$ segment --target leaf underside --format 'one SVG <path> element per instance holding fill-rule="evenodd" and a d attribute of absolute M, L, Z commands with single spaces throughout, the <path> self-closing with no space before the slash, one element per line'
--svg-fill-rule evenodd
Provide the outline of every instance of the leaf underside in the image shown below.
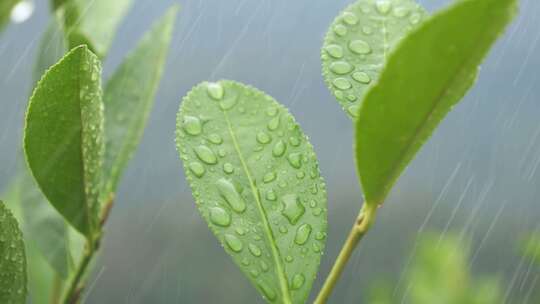
<path fill-rule="evenodd" d="M 327 85 L 349 117 L 355 119 L 368 87 L 378 79 L 381 71 L 385 65 L 389 54 L 406 34 L 413 29 L 418 27 L 426 16 L 426 11 L 412 0 L 359 0 L 349 6 L 333 21 L 325 38 L 321 53 L 323 76 Z"/>
<path fill-rule="evenodd" d="M 451 109 L 465 94 L 474 83 L 479 65 L 497 38 L 512 19 L 516 10 L 516 0 L 466 0 L 459 2 L 424 22 L 421 27 L 411 33 L 396 49 L 390 57 L 378 83 L 370 89 L 359 112 L 359 117 L 356 122 L 356 152 L 357 166 L 367 203 L 381 204 L 398 177 L 440 122 Z"/>
<path fill-rule="evenodd" d="M 2 201 L 0 201 L 0 303 L 13 304 L 24 304 L 26 299 L 27 289 L 26 258 L 24 245 L 22 235 L 17 222 L 10 211 L 6 207 Z"/>
<path fill-rule="evenodd" d="M 40 188 L 48 200 L 70 224 L 85 236 L 90 237 L 97 226 L 99 206 L 98 202 L 103 154 L 103 108 L 100 85 L 101 67 L 98 59 L 85 45 L 72 50 L 46 73 L 38 84 L 31 98 L 26 117 L 24 148 L 28 165 Z"/>
<path fill-rule="evenodd" d="M 108 82 L 104 90 L 106 151 L 104 162 L 104 171 L 105 195 L 115 191 L 120 177 L 142 136 L 147 120 L 163 70 L 171 38 L 178 6 L 172 6 L 162 19 L 142 38 L 140 43 L 127 57 Z"/>
<path fill-rule="evenodd" d="M 183 100 L 177 119 L 177 146 L 199 210 L 213 232 L 236 263 L 269 303 L 303 303 L 308 296 L 318 268 L 326 237 L 326 190 L 313 149 L 291 114 L 271 97 L 254 88 L 230 81 L 221 81 L 217 83 L 203 83 L 195 87 Z"/>

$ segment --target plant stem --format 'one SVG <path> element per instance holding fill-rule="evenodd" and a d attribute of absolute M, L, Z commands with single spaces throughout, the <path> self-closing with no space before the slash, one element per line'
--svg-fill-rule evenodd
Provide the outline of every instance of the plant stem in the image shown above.
<path fill-rule="evenodd" d="M 60 302 L 63 284 L 62 280 L 58 274 L 55 274 L 54 277 L 51 294 L 50 301 L 49 303 L 54 304 L 59 304 Z"/>
<path fill-rule="evenodd" d="M 376 205 L 364 203 L 354 224 L 332 268 L 332 269 L 325 282 L 314 303 L 315 304 L 322 304 L 326 303 L 332 292 L 344 269 L 355 248 L 356 248 L 359 242 L 368 231 L 375 219 L 376 213 L 378 206 Z"/>

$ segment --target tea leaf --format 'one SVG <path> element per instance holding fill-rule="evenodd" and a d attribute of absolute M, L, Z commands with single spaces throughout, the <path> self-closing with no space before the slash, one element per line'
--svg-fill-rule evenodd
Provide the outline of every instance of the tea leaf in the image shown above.
<path fill-rule="evenodd" d="M 26 117 L 24 147 L 27 161 L 33 175 L 46 198 L 71 225 L 90 239 L 96 233 L 99 208 L 99 195 L 102 159 L 104 150 L 103 139 L 103 108 L 100 85 L 101 66 L 97 57 L 84 46 L 80 46 L 71 51 L 47 72 L 38 84 L 30 101 Z"/>
<path fill-rule="evenodd" d="M 65 0 L 61 8 L 64 8 L 65 32 L 70 49 L 83 44 L 87 44 L 89 48 L 101 58 L 105 56 L 110 46 L 118 26 L 131 6 L 132 0 L 95 0 L 91 1 L 85 0 Z"/>
<path fill-rule="evenodd" d="M 2 201 L 0 201 L 0 291 L 0 303 L 5 303 L 24 304 L 26 299 L 27 289 L 26 258 L 23 238 L 17 222 L 10 211 L 6 207 Z"/>
<path fill-rule="evenodd" d="M 367 202 L 371 204 L 381 204 L 396 180 L 442 119 L 463 96 L 474 83 L 479 65 L 491 46 L 514 16 L 516 9 L 516 0 L 466 0 L 459 2 L 429 19 L 417 30 L 413 32 L 401 43 L 390 57 L 378 83 L 370 89 L 360 110 L 356 125 L 356 151 L 357 167 Z"/>
<path fill-rule="evenodd" d="M 359 0 L 346 8 L 332 23 L 326 36 L 321 53 L 323 75 L 327 85 L 347 114 L 354 120 L 368 87 L 378 79 L 381 72 L 387 61 L 388 54 L 408 32 L 417 27 L 426 16 L 425 10 L 413 0 Z"/>
<path fill-rule="evenodd" d="M 179 7 L 174 5 L 149 32 L 145 34 L 137 48 L 131 52 L 106 85 L 104 94 L 106 133 L 106 150 L 104 166 L 104 179 L 106 186 L 105 195 L 115 191 L 121 174 L 142 137 L 149 113 L 152 107 L 154 99 L 162 74 L 170 43 L 176 15 Z"/>
<path fill-rule="evenodd" d="M 302 303 L 306 301 L 318 268 L 326 237 L 326 194 L 325 185 L 320 175 L 316 156 L 312 147 L 291 114 L 271 97 L 254 88 L 230 81 L 221 81 L 217 83 L 203 83 L 195 87 L 183 100 L 177 119 L 177 146 L 199 210 L 213 232 L 236 263 L 267 301 L 279 303 Z"/>

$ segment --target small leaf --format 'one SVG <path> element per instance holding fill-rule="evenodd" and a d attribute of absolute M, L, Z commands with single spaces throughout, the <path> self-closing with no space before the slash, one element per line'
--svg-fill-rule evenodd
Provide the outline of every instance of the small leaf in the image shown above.
<path fill-rule="evenodd" d="M 515 14 L 516 0 L 466 0 L 459 2 L 424 22 L 420 28 L 412 33 L 404 40 L 390 57 L 387 66 L 381 75 L 379 82 L 370 89 L 360 110 L 356 125 L 356 152 L 357 166 L 367 203 L 374 204 L 381 204 L 396 180 L 442 119 L 465 94 L 473 84 L 480 64 L 492 45 Z"/>
<path fill-rule="evenodd" d="M 85 0 L 65 0 L 63 5 L 64 11 L 65 25 L 66 35 L 70 49 L 83 44 L 87 44 L 89 48 L 101 58 L 105 57 L 115 34 L 118 26 L 131 6 L 132 0 L 95 0 L 91 1 Z"/>
<path fill-rule="evenodd" d="M 90 239 L 97 230 L 99 204 L 98 200 L 104 148 L 103 139 L 103 108 L 100 85 L 101 66 L 97 57 L 84 46 L 80 46 L 71 51 L 47 72 L 38 84 L 30 101 L 26 117 L 24 147 L 27 161 L 33 175 L 46 198 L 72 226 Z"/>
<path fill-rule="evenodd" d="M 27 289 L 26 259 L 23 238 L 17 222 L 10 211 L 6 207 L 2 201 L 0 201 L 0 303 L 12 304 L 24 304 L 26 299 Z"/>
<path fill-rule="evenodd" d="M 217 83 L 203 83 L 195 87 L 184 99 L 177 117 L 177 146 L 199 210 L 213 232 L 236 263 L 268 302 L 283 303 L 302 303 L 306 301 L 318 268 L 325 242 L 326 230 L 326 194 L 325 185 L 320 175 L 316 156 L 312 147 L 291 114 L 271 97 L 254 88 L 230 81 L 221 81 Z"/>
<path fill-rule="evenodd" d="M 162 74 L 170 42 L 178 6 L 173 6 L 165 15 L 142 39 L 138 47 L 130 53 L 123 63 L 117 70 L 107 84 L 104 93 L 106 133 L 106 150 L 104 166 L 104 179 L 106 186 L 105 195 L 115 191 L 121 174 L 142 137 L 149 113 L 152 107 L 154 99 Z"/>
<path fill-rule="evenodd" d="M 369 86 L 377 80 L 386 62 L 389 53 L 408 32 L 417 27 L 426 16 L 425 10 L 413 0 L 359 0 L 346 8 L 332 23 L 326 36 L 321 52 L 323 76 L 327 85 L 349 117 L 354 119 L 362 102 L 364 96 Z"/>

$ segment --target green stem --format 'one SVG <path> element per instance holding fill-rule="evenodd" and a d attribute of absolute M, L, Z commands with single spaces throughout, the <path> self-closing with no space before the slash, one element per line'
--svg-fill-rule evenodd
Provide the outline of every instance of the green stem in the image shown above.
<path fill-rule="evenodd" d="M 377 209 L 378 205 L 364 203 L 354 224 L 332 268 L 332 269 L 325 282 L 314 303 L 315 304 L 322 304 L 326 303 L 332 292 L 344 269 L 354 250 L 357 246 L 359 242 L 368 231 L 375 219 Z"/>
<path fill-rule="evenodd" d="M 60 302 L 61 295 L 63 284 L 62 280 L 58 274 L 55 274 L 53 282 L 51 294 L 50 301 L 49 303 L 54 304 L 59 304 Z"/>

